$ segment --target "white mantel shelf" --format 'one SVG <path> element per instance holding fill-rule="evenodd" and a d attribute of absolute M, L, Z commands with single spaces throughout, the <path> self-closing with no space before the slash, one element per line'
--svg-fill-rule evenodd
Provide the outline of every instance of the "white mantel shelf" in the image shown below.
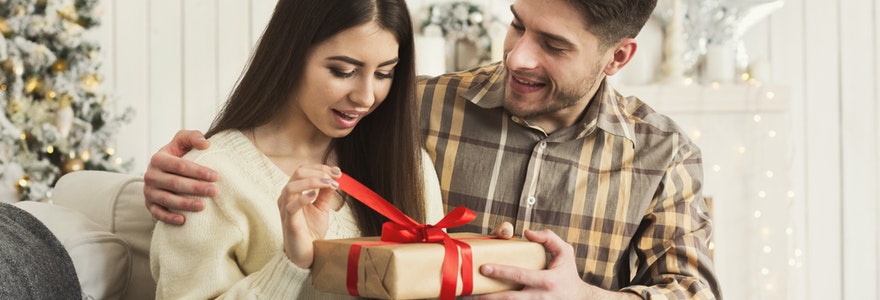
<path fill-rule="evenodd" d="M 630 86 L 619 84 L 612 84 L 623 96 L 636 96 L 656 110 L 665 113 L 737 113 L 760 112 L 786 112 L 789 107 L 790 92 L 786 86 L 767 84 L 729 84 L 701 85 L 697 84 L 685 85 L 634 85 Z"/>

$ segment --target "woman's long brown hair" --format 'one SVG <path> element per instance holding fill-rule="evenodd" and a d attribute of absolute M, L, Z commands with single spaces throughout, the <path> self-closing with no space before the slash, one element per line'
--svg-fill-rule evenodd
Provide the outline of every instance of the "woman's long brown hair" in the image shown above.
<path fill-rule="evenodd" d="M 283 113 L 282 107 L 291 97 L 302 82 L 302 76 L 308 53 L 317 45 L 342 31 L 373 21 L 396 36 L 399 46 L 398 59 L 390 91 L 383 103 L 361 121 L 348 136 L 334 140 L 325 155 L 325 160 L 332 153 L 343 171 L 372 189 L 417 221 L 425 222 L 425 198 L 423 194 L 423 171 L 416 119 L 414 50 L 411 18 L 405 0 L 280 0 L 252 56 L 248 66 L 206 135 L 209 137 L 221 131 L 232 129 L 245 130 L 265 124 L 276 113 Z M 379 235 L 382 225 L 387 219 L 357 201 L 346 199 L 353 210 L 362 234 L 366 236 Z"/>

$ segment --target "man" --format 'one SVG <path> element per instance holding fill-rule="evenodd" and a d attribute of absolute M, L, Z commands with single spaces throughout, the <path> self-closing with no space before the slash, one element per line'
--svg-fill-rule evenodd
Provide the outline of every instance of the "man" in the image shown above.
<path fill-rule="evenodd" d="M 638 47 L 634 38 L 651 14 L 657 0 L 518 0 L 510 7 L 514 17 L 505 40 L 504 62 L 464 72 L 420 81 L 421 121 L 425 146 L 436 166 L 446 207 L 465 206 L 477 212 L 476 221 L 449 231 L 473 231 L 485 233 L 500 223 L 499 232 L 520 235 L 543 244 L 552 257 L 547 270 L 527 271 L 501 265 L 486 265 L 481 268 L 483 275 L 523 283 L 523 290 L 481 296 L 485 298 L 634 299 L 709 299 L 722 298 L 707 247 L 712 225 L 702 193 L 702 166 L 699 150 L 674 122 L 634 98 L 623 98 L 604 81 L 625 66 Z M 182 216 L 171 213 L 163 206 L 199 211 L 200 202 L 168 192 L 202 195 L 214 193 L 208 182 L 218 178 L 214 173 L 176 158 L 192 147 L 208 147 L 197 132 L 180 132 L 171 143 L 154 155 L 146 176 L 147 205 L 155 217 L 166 222 L 183 223 Z"/>

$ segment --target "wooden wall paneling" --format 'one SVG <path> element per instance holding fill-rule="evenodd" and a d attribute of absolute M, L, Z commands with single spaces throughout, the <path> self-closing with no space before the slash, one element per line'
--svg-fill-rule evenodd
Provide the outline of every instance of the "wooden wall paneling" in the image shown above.
<path fill-rule="evenodd" d="M 878 283 L 877 210 L 877 188 L 878 178 L 877 169 L 864 166 L 877 166 L 877 115 L 875 114 L 877 105 L 875 57 L 874 27 L 874 0 L 840 0 L 841 101 L 842 143 L 842 179 L 843 237 L 843 291 L 844 299 L 878 299 Z"/>
<path fill-rule="evenodd" d="M 875 3 L 873 8 L 874 24 L 872 25 L 873 31 L 873 44 L 874 50 L 873 54 L 874 60 L 874 89 L 875 97 L 880 97 L 880 68 L 880 21 L 877 20 L 880 18 L 880 6 Z M 880 149 L 880 120 L 875 117 L 873 125 L 877 129 L 874 136 L 876 148 Z M 880 174 L 880 151 L 874 152 L 874 159 L 875 163 L 873 169 Z M 875 228 L 875 234 L 873 238 L 877 241 L 880 241 L 880 223 Z M 875 193 L 880 194 L 880 178 L 873 184 Z M 880 116 L 880 105 L 875 105 L 874 110 L 874 116 L 879 116 Z M 876 276 L 873 286 L 880 287 L 880 276 Z M 874 255 L 875 263 L 880 261 L 880 249 Z M 875 207 L 875 214 L 880 217 L 880 204 Z M 877 268 L 880 268 L 880 262 L 878 264 Z"/>
<path fill-rule="evenodd" d="M 804 16 L 804 5 L 802 1 L 787 1 L 782 8 L 771 16 L 769 21 L 771 25 L 768 40 L 769 51 L 768 56 L 771 66 L 770 82 L 789 87 L 790 96 L 789 122 L 792 147 L 790 154 L 791 165 L 792 190 L 789 244 L 786 249 L 779 249 L 787 253 L 789 266 L 787 283 L 789 293 L 785 299 L 807 299 L 806 272 L 804 253 L 807 226 L 805 208 L 805 183 L 806 177 L 804 151 L 806 145 L 805 138 L 804 121 L 805 103 L 804 98 L 805 60 L 804 51 L 805 47 Z"/>
<path fill-rule="evenodd" d="M 220 97 L 218 93 L 218 53 L 217 2 L 213 0 L 192 0 L 182 1 L 184 18 L 183 27 L 183 88 L 184 92 L 183 125 L 188 129 L 207 130 L 217 111 Z"/>
<path fill-rule="evenodd" d="M 274 10 L 275 4 L 278 2 L 274 0 L 251 0 L 250 18 L 251 18 L 250 30 L 251 34 L 251 45 L 255 46 L 262 34 Z"/>
<path fill-rule="evenodd" d="M 149 106 L 150 142 L 148 151 L 150 155 L 169 142 L 175 133 L 183 127 L 183 59 L 182 55 L 183 39 L 182 31 L 183 27 L 182 2 L 175 0 L 151 0 L 149 4 L 149 26 L 150 30 L 149 41 L 149 79 L 150 93 Z M 145 157 L 145 164 L 149 162 L 149 157 Z"/>
<path fill-rule="evenodd" d="M 249 57 L 251 50 L 250 16 L 246 13 L 250 7 L 248 1 L 230 0 L 223 1 L 218 1 L 218 33 L 218 81 L 217 92 L 220 105 L 224 104 L 228 96 L 239 77 Z"/>
<path fill-rule="evenodd" d="M 136 114 L 131 124 L 123 126 L 118 135 L 126 139 L 120 139 L 117 148 L 117 152 L 120 156 L 134 159 L 134 170 L 140 170 L 145 169 L 148 155 L 148 142 L 150 134 L 150 113 L 148 103 L 151 91 L 148 82 L 148 35 L 147 20 L 148 2 L 142 1 L 116 2 L 115 11 L 116 28 L 114 39 L 114 57 L 113 66 L 115 78 L 115 87 L 118 98 L 117 107 L 134 107 Z"/>
<path fill-rule="evenodd" d="M 807 299 L 842 299 L 842 256 L 841 184 L 843 180 L 841 172 L 841 154 L 840 143 L 841 139 L 840 74 L 840 1 L 814 0 L 804 0 L 804 31 L 808 33 L 805 37 L 804 53 L 805 57 L 805 106 L 803 127 L 808 136 L 804 148 L 806 172 L 805 188 L 806 216 L 808 220 L 806 246 Z"/>

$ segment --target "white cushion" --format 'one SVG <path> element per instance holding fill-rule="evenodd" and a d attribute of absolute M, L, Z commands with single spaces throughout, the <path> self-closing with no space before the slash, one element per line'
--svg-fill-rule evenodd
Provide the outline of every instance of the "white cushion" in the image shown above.
<path fill-rule="evenodd" d="M 61 243 L 67 251 L 73 262 L 84 295 L 94 299 L 121 299 L 131 279 L 131 257 L 128 244 L 121 238 L 105 230 L 103 226 L 96 223 L 84 215 L 72 209 L 47 203 L 30 201 L 23 201 L 12 204 L 31 214 L 45 224 Z"/>
<path fill-rule="evenodd" d="M 104 171 L 79 171 L 63 175 L 54 187 L 50 201 L 54 205 L 54 209 L 45 209 L 53 214 L 38 216 L 63 243 L 68 239 L 77 243 L 65 244 L 76 267 L 83 290 L 103 290 L 106 297 L 100 296 L 94 299 L 155 299 L 155 283 L 150 273 L 149 252 L 152 232 L 155 222 L 144 205 L 143 186 L 143 178 L 138 176 Z M 123 244 L 127 248 L 126 256 L 117 251 Z M 102 247 L 101 250 L 87 251 L 88 247 Z M 107 249 L 110 243 L 114 243 L 115 250 Z M 119 285 L 123 286 L 121 294 L 116 294 Z M 85 263 L 89 267 L 80 267 Z M 122 268 L 124 274 L 119 274 Z"/>

